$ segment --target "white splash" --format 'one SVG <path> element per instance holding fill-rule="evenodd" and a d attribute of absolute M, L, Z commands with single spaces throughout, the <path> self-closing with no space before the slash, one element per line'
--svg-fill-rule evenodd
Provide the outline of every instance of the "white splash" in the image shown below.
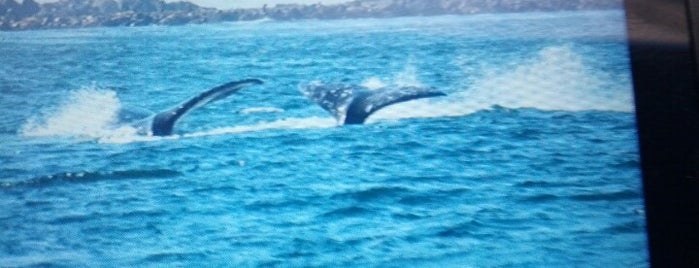
<path fill-rule="evenodd" d="M 362 82 L 360 85 L 369 89 L 373 90 L 385 87 L 388 85 L 379 78 L 375 77 L 370 77 Z"/>
<path fill-rule="evenodd" d="M 282 113 L 286 110 L 280 108 L 274 107 L 248 107 L 250 108 L 245 108 L 240 110 L 239 113 L 244 114 L 264 113 Z"/>
<path fill-rule="evenodd" d="M 392 78 L 388 79 L 390 81 L 385 81 L 380 78 L 376 77 L 370 77 L 364 80 L 360 85 L 372 90 L 390 86 L 395 87 L 420 87 L 425 85 L 421 82 L 420 82 L 417 68 L 411 63 L 407 63 L 402 71 L 395 74 Z"/>
<path fill-rule="evenodd" d="M 395 75 L 393 79 L 393 84 L 399 87 L 421 87 L 425 85 L 419 81 L 418 70 L 412 63 L 407 63 L 403 70 Z"/>
<path fill-rule="evenodd" d="M 525 63 L 505 72 L 489 72 L 473 84 L 471 90 L 461 92 L 455 97 L 470 101 L 470 105 L 482 109 L 497 105 L 509 108 L 534 108 L 542 110 L 559 110 L 572 111 L 595 110 L 630 112 L 634 109 L 632 92 L 630 84 L 604 82 L 612 79 L 602 72 L 591 70 L 584 62 L 581 56 L 573 51 L 570 46 L 556 46 L 543 49 L 533 61 Z"/>
<path fill-rule="evenodd" d="M 444 97 L 416 100 L 389 106 L 377 112 L 369 118 L 368 122 L 384 119 L 419 118 L 430 117 L 461 116 L 498 106 L 515 109 L 520 108 L 533 108 L 541 110 L 553 110 L 576 111 L 592 110 L 630 112 L 634 110 L 632 89 L 630 83 L 618 82 L 608 82 L 612 79 L 607 74 L 593 70 L 585 64 L 581 56 L 568 46 L 555 46 L 542 49 L 535 58 L 507 70 L 484 70 L 478 79 L 469 86 Z"/>
<path fill-rule="evenodd" d="M 25 124 L 20 128 L 20 134 L 26 136 L 60 136 L 83 137 L 102 137 L 112 132 L 117 119 L 118 112 L 121 107 L 121 103 L 114 91 L 100 89 L 93 87 L 86 87 L 79 90 L 72 92 L 54 109 L 44 111 L 40 115 L 29 118 Z"/>

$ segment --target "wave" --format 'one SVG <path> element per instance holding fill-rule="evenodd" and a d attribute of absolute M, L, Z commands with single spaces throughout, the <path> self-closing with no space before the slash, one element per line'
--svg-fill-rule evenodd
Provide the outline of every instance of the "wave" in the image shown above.
<path fill-rule="evenodd" d="M 369 214 L 372 214 L 374 211 L 370 209 L 359 206 L 353 206 L 344 207 L 332 210 L 324 213 L 318 216 L 324 219 L 338 219 L 352 217 L 364 217 Z"/>
<path fill-rule="evenodd" d="M 0 188 L 10 188 L 22 186 L 44 187 L 45 186 L 58 183 L 79 183 L 99 181 L 107 179 L 111 180 L 118 179 L 138 179 L 149 178 L 154 179 L 175 177 L 183 174 L 179 171 L 167 169 L 149 169 L 145 170 L 130 170 L 118 171 L 96 172 L 87 172 L 83 171 L 79 172 L 67 172 L 44 176 L 36 177 L 31 179 L 12 182 L 8 182 L 0 183 Z"/>
<path fill-rule="evenodd" d="M 578 201 L 607 201 L 630 200 L 638 200 L 642 198 L 642 194 L 636 190 L 622 190 L 618 191 L 610 192 L 592 193 L 589 193 L 574 195 L 569 198 Z"/>

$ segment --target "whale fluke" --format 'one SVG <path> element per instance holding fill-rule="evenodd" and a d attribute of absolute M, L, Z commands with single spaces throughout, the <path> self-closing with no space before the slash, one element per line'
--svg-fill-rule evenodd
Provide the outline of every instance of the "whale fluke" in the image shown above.
<path fill-rule="evenodd" d="M 417 87 L 413 86 L 405 87 L 385 87 L 377 89 L 371 89 L 358 85 L 313 83 L 302 87 L 301 90 L 304 95 L 317 103 L 323 108 L 329 112 L 342 124 L 363 124 L 368 117 L 375 112 L 385 107 L 390 105 L 415 99 L 441 96 L 445 96 L 446 94 L 432 87 Z"/>
<path fill-rule="evenodd" d="M 213 88 L 199 94 L 175 107 L 159 113 L 154 116 L 150 125 L 150 134 L 156 136 L 172 135 L 174 126 L 179 119 L 192 110 L 217 100 L 219 100 L 227 97 L 244 87 L 252 85 L 258 85 L 264 83 L 258 79 L 246 79 L 227 83 Z"/>

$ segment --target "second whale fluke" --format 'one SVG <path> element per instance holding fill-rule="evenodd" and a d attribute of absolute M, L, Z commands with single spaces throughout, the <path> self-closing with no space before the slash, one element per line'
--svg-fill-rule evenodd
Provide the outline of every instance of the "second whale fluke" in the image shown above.
<path fill-rule="evenodd" d="M 447 95 L 443 92 L 431 87 L 419 87 L 415 86 L 399 87 L 384 87 L 376 89 L 371 89 L 363 86 L 351 84 L 334 84 L 312 83 L 301 87 L 301 91 L 304 95 L 318 104 L 324 109 L 329 112 L 343 125 L 352 124 L 363 124 L 370 115 L 379 110 L 390 105 L 416 99 L 442 96 Z"/>

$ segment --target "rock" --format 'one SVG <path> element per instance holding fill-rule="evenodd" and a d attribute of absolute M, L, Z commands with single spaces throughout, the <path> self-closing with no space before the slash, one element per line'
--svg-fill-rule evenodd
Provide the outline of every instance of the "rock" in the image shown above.
<path fill-rule="evenodd" d="M 166 5 L 164 1 L 160 0 L 121 0 L 120 5 L 121 11 L 130 11 L 138 13 L 147 13 L 160 12 L 164 10 Z"/>
<path fill-rule="evenodd" d="M 357 0 L 340 4 L 327 6 L 322 4 L 303 5 L 295 4 L 277 5 L 273 7 L 266 6 L 258 9 L 238 9 L 221 11 L 211 8 L 204 8 L 186 1 L 168 3 L 162 0 L 63 0 L 39 5 L 33 0 L 25 0 L 20 4 L 14 0 L 0 0 L 0 30 L 20 30 L 46 28 L 86 27 L 103 26 L 138 26 L 154 24 L 167 25 L 176 25 L 225 21 L 255 20 L 265 18 L 280 20 L 364 18 L 365 17 L 430 16 L 434 15 L 537 11 L 594 9 L 617 9 L 622 7 L 622 0 L 485 0 L 481 1 L 461 0 Z"/>
<path fill-rule="evenodd" d="M 94 0 L 91 6 L 93 7 L 97 14 L 93 14 L 93 15 L 104 14 L 112 14 L 121 11 L 119 3 L 113 0 Z"/>
<path fill-rule="evenodd" d="M 39 5 L 35 1 L 31 0 L 24 0 L 21 5 L 13 0 L 0 0 L 0 17 L 4 17 L 4 22 L 9 22 L 6 20 L 20 20 L 31 16 L 37 13 L 40 9 Z"/>
<path fill-rule="evenodd" d="M 11 14 L 15 12 L 15 10 L 19 8 L 19 4 L 13 0 L 0 0 L 0 16 L 1 16 L 5 19 L 9 18 Z"/>
<path fill-rule="evenodd" d="M 157 24 L 164 25 L 182 25 L 187 24 L 190 20 L 190 19 L 186 14 L 180 13 L 171 13 L 158 21 Z"/>
<path fill-rule="evenodd" d="M 24 0 L 17 10 L 15 15 L 19 18 L 26 18 L 32 16 L 37 13 L 39 12 L 40 8 L 39 4 L 38 4 L 33 0 Z"/>

